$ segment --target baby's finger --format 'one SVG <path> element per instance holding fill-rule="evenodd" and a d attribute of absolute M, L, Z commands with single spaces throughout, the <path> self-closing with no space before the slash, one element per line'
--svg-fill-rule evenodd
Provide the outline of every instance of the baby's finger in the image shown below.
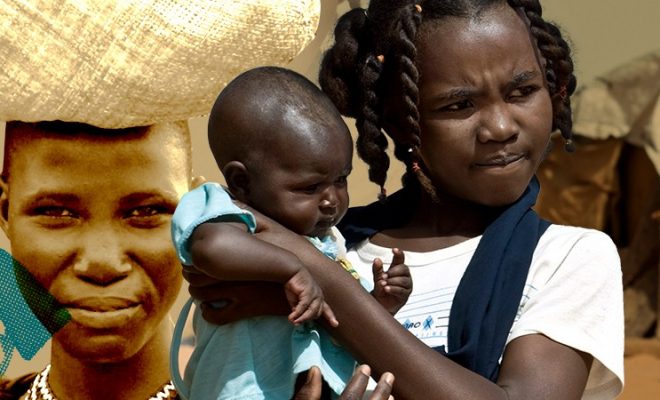
<path fill-rule="evenodd" d="M 404 264 L 405 263 L 405 259 L 404 252 L 401 250 L 397 248 L 393 248 L 392 250 L 393 256 L 391 264 L 394 265 L 400 264 Z"/>
<path fill-rule="evenodd" d="M 316 319 L 321 316 L 322 309 L 321 304 L 321 300 L 317 299 L 312 300 L 301 314 L 300 316 L 293 320 L 293 324 L 299 324 L 306 321 Z"/>
<path fill-rule="evenodd" d="M 387 294 L 387 295 L 399 298 L 403 298 L 407 297 L 410 293 L 410 289 L 394 286 L 387 286 L 383 289 Z"/>
<path fill-rule="evenodd" d="M 305 297 L 301 297 L 289 315 L 288 318 L 292 323 L 297 324 L 303 321 L 300 321 L 308 310 L 310 306 L 310 302 Z"/>
<path fill-rule="evenodd" d="M 410 277 L 410 269 L 404 264 L 396 264 L 398 265 L 393 265 L 388 269 L 387 274 L 388 277 Z"/>
<path fill-rule="evenodd" d="M 404 276 L 400 276 L 402 277 L 390 277 L 387 281 L 387 286 L 399 287 L 406 288 L 412 288 L 412 280 L 410 277 Z"/>
<path fill-rule="evenodd" d="M 340 324 L 339 323 L 333 311 L 329 305 L 327 303 L 323 302 L 322 311 L 322 315 L 328 322 L 332 327 L 336 327 Z"/>
<path fill-rule="evenodd" d="M 379 258 L 375 258 L 372 265 L 372 268 L 374 279 L 375 280 L 381 275 L 383 274 L 383 263 L 381 259 Z"/>

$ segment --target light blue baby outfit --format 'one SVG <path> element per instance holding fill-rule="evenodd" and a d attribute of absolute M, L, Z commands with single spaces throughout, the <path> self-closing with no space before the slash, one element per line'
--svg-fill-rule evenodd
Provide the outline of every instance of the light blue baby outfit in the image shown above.
<path fill-rule="evenodd" d="M 190 299 L 179 316 L 171 349 L 171 364 L 174 382 L 181 396 L 188 399 L 245 399 L 291 399 L 293 392 L 296 375 L 318 365 L 324 379 L 336 394 L 340 394 L 355 369 L 355 361 L 346 351 L 333 344 L 330 335 L 311 321 L 295 327 L 284 317 L 267 316 L 248 319 L 222 326 L 210 324 L 203 319 L 199 311 L 194 312 L 195 349 L 186 367 L 183 382 L 178 371 L 178 353 L 183 327 L 191 305 Z M 193 265 L 187 243 L 194 229 L 200 224 L 210 221 L 228 221 L 245 223 L 247 231 L 254 233 L 256 222 L 251 213 L 236 206 L 224 188 L 217 183 L 207 183 L 185 194 L 176 209 L 172 221 L 172 235 L 178 256 L 184 267 Z M 325 248 L 324 254 L 336 259 L 339 246 L 343 247 L 343 237 L 338 242 L 332 234 L 322 240 L 311 240 L 316 246 Z M 334 229 L 334 235 L 341 235 Z"/>

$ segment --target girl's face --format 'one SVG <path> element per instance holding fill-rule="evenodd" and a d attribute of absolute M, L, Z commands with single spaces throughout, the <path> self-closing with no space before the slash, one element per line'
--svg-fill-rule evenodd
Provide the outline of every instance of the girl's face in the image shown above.
<path fill-rule="evenodd" d="M 421 157 L 441 197 L 449 196 L 488 206 L 500 206 L 512 203 L 522 194 L 540 163 L 549 143 L 552 125 L 552 106 L 542 70 L 525 23 L 510 7 L 493 7 L 478 18 L 471 19 L 451 17 L 422 25 L 417 45 L 420 75 L 419 88 L 419 101 L 421 140 Z"/>

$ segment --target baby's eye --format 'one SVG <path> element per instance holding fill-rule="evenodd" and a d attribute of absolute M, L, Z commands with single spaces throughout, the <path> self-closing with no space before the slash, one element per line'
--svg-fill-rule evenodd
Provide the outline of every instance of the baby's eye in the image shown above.
<path fill-rule="evenodd" d="M 320 184 L 316 183 L 318 184 L 314 184 L 303 187 L 301 190 L 304 193 L 311 194 L 316 193 L 320 186 Z"/>
<path fill-rule="evenodd" d="M 335 184 L 343 186 L 347 184 L 347 176 L 340 176 L 335 182 Z"/>

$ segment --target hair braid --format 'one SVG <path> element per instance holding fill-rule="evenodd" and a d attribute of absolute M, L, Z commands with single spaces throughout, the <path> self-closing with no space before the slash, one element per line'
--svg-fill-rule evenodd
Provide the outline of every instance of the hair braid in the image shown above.
<path fill-rule="evenodd" d="M 422 18 L 420 13 L 411 6 L 406 11 L 402 12 L 399 22 L 397 25 L 398 33 L 396 47 L 399 52 L 397 60 L 401 72 L 398 77 L 401 86 L 403 90 L 402 99 L 403 104 L 406 115 L 402 122 L 404 123 L 403 129 L 410 134 L 410 142 L 398 144 L 395 148 L 395 156 L 410 168 L 412 155 L 410 149 L 414 147 L 419 147 L 420 143 L 419 110 L 418 111 L 419 92 L 418 88 L 419 74 L 416 64 L 417 52 L 415 41 L 415 37 Z"/>
<path fill-rule="evenodd" d="M 419 73 L 416 64 L 417 52 L 415 41 L 417 30 L 422 20 L 422 16 L 413 3 L 412 7 L 407 7 L 401 10 L 400 17 L 396 27 L 398 34 L 395 46 L 399 54 L 398 61 L 400 73 L 398 77 L 403 90 L 402 101 L 405 114 L 402 129 L 408 133 L 410 142 L 403 145 L 396 145 L 395 150 L 395 156 L 405 164 L 407 169 L 404 179 L 404 185 L 417 181 L 433 200 L 437 202 L 437 195 L 434 185 L 425 172 L 420 153 L 421 142 L 419 121 L 420 117 L 418 108 L 419 98 L 419 91 L 418 87 Z M 412 173 L 417 179 L 410 179 Z"/>
<path fill-rule="evenodd" d="M 558 129 L 566 142 L 566 151 L 573 151 L 572 142 L 572 118 L 570 102 L 570 97 L 576 89 L 576 79 L 573 72 L 574 68 L 569 46 L 556 25 L 546 21 L 542 17 L 542 10 L 538 0 L 508 0 L 509 5 L 515 8 L 522 8 L 530 22 L 530 30 L 537 43 L 538 48 L 541 54 L 546 61 L 546 79 L 552 100 L 553 110 L 553 129 Z"/>
<path fill-rule="evenodd" d="M 367 19 L 364 9 L 358 8 L 350 11 L 340 17 L 334 31 L 335 43 L 323 56 L 319 73 L 319 83 L 324 92 L 328 95 L 337 107 L 341 114 L 354 118 L 361 113 L 362 83 L 359 79 L 358 71 L 365 54 L 369 49 L 368 36 L 365 29 Z"/>
<path fill-rule="evenodd" d="M 398 78 L 403 91 L 403 106 L 405 114 L 403 129 L 410 134 L 411 141 L 410 146 L 419 147 L 419 113 L 417 108 L 418 98 L 418 90 L 417 85 L 419 74 L 415 63 L 416 53 L 415 38 L 417 29 L 421 22 L 421 15 L 415 7 L 415 2 L 411 2 L 390 15 L 394 15 L 391 34 L 382 36 L 387 38 L 388 43 L 378 43 L 375 47 L 384 49 L 386 54 L 385 59 L 390 65 L 397 64 L 399 66 L 391 66 L 392 70 L 400 71 Z M 357 148 L 361 158 L 366 161 L 369 166 L 369 179 L 383 187 L 389 167 L 389 158 L 385 151 L 387 147 L 387 139 L 381 129 L 380 113 L 382 115 L 382 106 L 379 101 L 383 94 L 378 91 L 379 84 L 378 80 L 382 73 L 382 64 L 375 68 L 374 57 L 370 54 L 362 71 L 362 81 L 364 85 L 362 116 L 357 118 L 357 124 L 359 136 Z M 405 157 L 406 151 L 402 151 L 398 145 L 395 149 L 395 156 L 410 166 L 410 157 Z"/>
<path fill-rule="evenodd" d="M 358 155 L 368 164 L 369 168 L 368 172 L 370 181 L 374 182 L 380 186 L 382 192 L 386 180 L 386 176 L 390 161 L 386 151 L 388 143 L 386 138 L 381 129 L 379 112 L 380 106 L 380 97 L 377 88 L 377 83 L 382 71 L 382 65 L 380 60 L 375 56 L 371 54 L 367 56 L 366 62 L 362 69 L 361 78 L 363 85 L 363 92 L 361 113 L 356 116 L 356 125 L 358 130 L 357 147 Z"/>
<path fill-rule="evenodd" d="M 419 145 L 419 139 L 420 133 L 419 120 L 420 116 L 418 110 L 419 92 L 418 88 L 419 74 L 416 64 L 417 51 L 415 41 L 417 30 L 421 22 L 421 14 L 413 7 L 408 7 L 402 11 L 397 27 L 399 32 L 398 37 L 398 42 L 395 46 L 399 51 L 398 63 L 401 72 L 399 76 L 400 82 L 403 89 L 403 99 L 404 110 L 407 114 L 404 120 L 405 124 L 404 128 L 411 134 L 412 145 Z"/>

